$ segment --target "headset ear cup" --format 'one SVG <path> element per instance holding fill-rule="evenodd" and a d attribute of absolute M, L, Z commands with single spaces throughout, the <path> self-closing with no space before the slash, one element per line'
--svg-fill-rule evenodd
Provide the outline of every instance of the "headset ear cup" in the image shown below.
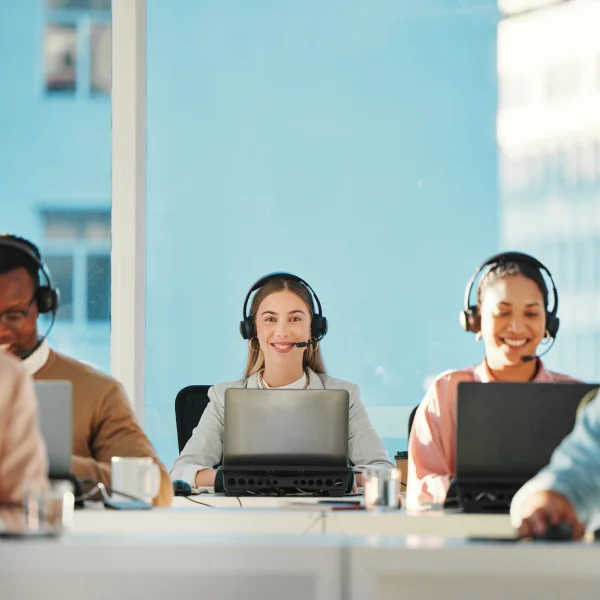
<path fill-rule="evenodd" d="M 322 335 L 324 336 L 327 334 L 328 330 L 328 322 L 326 317 L 321 317 L 322 325 Z"/>
<path fill-rule="evenodd" d="M 328 328 L 327 319 L 319 315 L 313 315 L 311 325 L 311 336 L 315 339 L 320 339 L 326 335 Z"/>
<path fill-rule="evenodd" d="M 60 306 L 60 293 L 58 288 L 49 288 L 49 312 L 56 314 Z"/>
<path fill-rule="evenodd" d="M 481 319 L 479 315 L 477 314 L 472 314 L 469 323 L 470 329 L 468 330 L 476 334 L 480 332 L 481 328 Z"/>
<path fill-rule="evenodd" d="M 551 314 L 547 314 L 546 321 L 546 328 L 550 337 L 554 339 L 557 335 L 559 329 L 560 319 L 556 316 Z"/>
<path fill-rule="evenodd" d="M 252 339 L 255 335 L 254 324 L 252 319 L 250 317 L 240 322 L 240 332 L 243 338 L 244 339 L 248 340 Z"/>
<path fill-rule="evenodd" d="M 480 321 L 480 317 L 472 307 L 468 311 L 461 311 L 459 315 L 460 322 L 462 327 L 465 331 L 475 333 L 479 332 L 481 326 Z"/>
<path fill-rule="evenodd" d="M 53 289 L 47 286 L 40 286 L 37 291 L 36 298 L 36 303 L 40 314 L 45 314 L 56 311 L 58 307 L 58 296 Z"/>

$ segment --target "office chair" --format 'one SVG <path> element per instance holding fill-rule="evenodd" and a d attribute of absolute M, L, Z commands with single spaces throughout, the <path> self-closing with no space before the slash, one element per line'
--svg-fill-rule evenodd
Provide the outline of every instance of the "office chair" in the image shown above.
<path fill-rule="evenodd" d="M 190 438 L 194 429 L 198 424 L 203 413 L 209 403 L 208 390 L 211 386 L 207 385 L 191 385 L 180 390 L 175 399 L 175 413 L 179 451 L 180 453 Z"/>

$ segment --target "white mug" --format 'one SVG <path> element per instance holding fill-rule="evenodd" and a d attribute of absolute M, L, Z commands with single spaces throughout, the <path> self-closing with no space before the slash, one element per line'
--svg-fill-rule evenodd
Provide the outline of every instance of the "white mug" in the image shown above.
<path fill-rule="evenodd" d="M 127 500 L 128 498 L 119 494 L 121 492 L 150 503 L 158 494 L 160 487 L 160 470 L 151 457 L 113 457 L 111 461 L 111 488 L 113 491 L 112 496 L 120 500 Z"/>

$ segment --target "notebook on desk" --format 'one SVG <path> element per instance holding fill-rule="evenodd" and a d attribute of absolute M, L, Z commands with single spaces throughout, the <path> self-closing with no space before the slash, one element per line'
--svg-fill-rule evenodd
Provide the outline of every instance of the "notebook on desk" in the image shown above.
<path fill-rule="evenodd" d="M 512 498 L 519 488 L 549 463 L 553 451 L 573 429 L 579 404 L 584 396 L 593 389 L 598 388 L 598 384 L 570 383 L 494 383 L 465 382 L 458 385 L 456 475 L 455 480 L 457 497 L 465 512 L 508 512 Z"/>

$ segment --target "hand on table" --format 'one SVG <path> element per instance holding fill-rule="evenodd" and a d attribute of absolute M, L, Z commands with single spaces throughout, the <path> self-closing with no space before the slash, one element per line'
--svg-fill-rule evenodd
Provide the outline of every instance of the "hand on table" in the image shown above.
<path fill-rule="evenodd" d="M 575 509 L 569 500 L 563 495 L 553 491 L 541 491 L 532 494 L 524 500 L 520 509 L 522 522 L 519 528 L 519 537 L 541 536 L 550 525 L 557 525 L 561 523 L 567 523 L 573 526 L 573 540 L 582 539 L 585 533 L 585 527 L 578 519 Z"/>

